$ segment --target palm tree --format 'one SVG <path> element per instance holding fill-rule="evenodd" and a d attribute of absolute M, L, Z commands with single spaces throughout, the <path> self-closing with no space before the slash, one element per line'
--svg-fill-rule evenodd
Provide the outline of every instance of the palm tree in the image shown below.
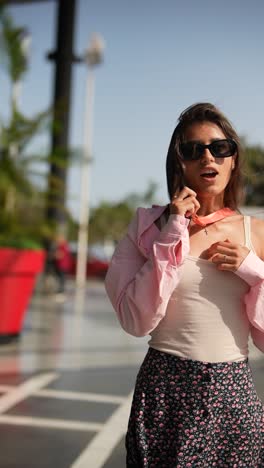
<path fill-rule="evenodd" d="M 32 182 L 32 168 L 32 163 L 47 161 L 47 156 L 33 155 L 28 155 L 26 151 L 29 143 L 36 134 L 47 127 L 49 111 L 42 112 L 31 118 L 25 117 L 18 108 L 18 100 L 21 81 L 28 69 L 28 62 L 25 50 L 25 28 L 15 26 L 10 16 L 3 7 L 0 7 L 0 66 L 9 76 L 11 92 L 10 107 L 10 114 L 6 123 L 0 118 L 0 193 L 1 211 L 0 224 L 1 232 L 14 232 L 14 228 L 26 226 L 27 222 L 24 217 L 27 210 L 36 212 L 39 219 L 39 204 L 43 205 L 44 194 Z"/>

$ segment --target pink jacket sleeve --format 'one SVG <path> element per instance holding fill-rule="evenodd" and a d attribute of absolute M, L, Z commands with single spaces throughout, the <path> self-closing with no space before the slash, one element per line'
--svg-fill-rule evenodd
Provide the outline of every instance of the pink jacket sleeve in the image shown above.
<path fill-rule="evenodd" d="M 106 276 L 105 284 L 106 290 L 120 322 L 125 331 L 135 336 L 143 336 L 149 334 L 158 324 L 165 314 L 169 299 L 179 280 L 179 268 L 189 250 L 189 237 L 187 228 L 189 221 L 184 217 L 177 215 L 171 215 L 161 233 L 153 222 L 149 227 L 147 233 L 140 234 L 138 230 L 145 212 L 139 209 L 129 228 L 128 233 L 124 239 L 120 241 L 115 251 Z M 146 248 L 151 238 L 150 245 Z"/>
<path fill-rule="evenodd" d="M 264 352 L 264 262 L 254 253 L 251 250 L 235 273 L 250 285 L 250 290 L 244 297 L 248 318 L 252 325 L 251 332 L 252 338 L 254 343 L 260 350 Z"/>

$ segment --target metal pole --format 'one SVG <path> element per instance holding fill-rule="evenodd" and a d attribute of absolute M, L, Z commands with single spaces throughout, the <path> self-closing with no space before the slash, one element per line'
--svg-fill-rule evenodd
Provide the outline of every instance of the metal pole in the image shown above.
<path fill-rule="evenodd" d="M 88 72 L 86 84 L 86 104 L 84 120 L 84 129 L 83 156 L 81 170 L 81 189 L 80 204 L 79 225 L 77 249 L 76 280 L 76 285 L 75 308 L 76 313 L 82 313 L 84 309 L 86 286 L 86 273 L 88 246 L 89 205 L 88 188 L 89 190 L 89 169 L 92 158 L 92 136 L 93 130 L 92 125 L 93 119 L 94 97 L 95 78 L 94 77 L 94 67 L 101 63 L 104 43 L 100 36 L 94 34 L 91 41 L 90 45 L 85 54 L 84 59 L 88 66 Z"/>
<path fill-rule="evenodd" d="M 86 85 L 86 104 L 84 124 L 84 132 L 83 155 L 81 170 L 81 190 L 80 203 L 79 226 L 77 252 L 76 279 L 76 306 L 78 311 L 82 310 L 84 304 L 86 281 L 86 271 L 88 247 L 88 235 L 89 213 L 89 167 L 91 162 L 92 140 L 92 122 L 94 102 L 94 84 L 95 84 L 93 67 L 90 67 L 88 74 Z"/>
<path fill-rule="evenodd" d="M 55 65 L 55 70 L 53 96 L 53 122 L 51 140 L 51 154 L 57 154 L 66 165 L 56 164 L 56 162 L 51 163 L 49 171 L 48 184 L 48 197 L 46 210 L 48 219 L 56 224 L 63 230 L 66 222 L 65 209 L 67 166 L 69 155 L 69 133 L 71 102 L 72 82 L 72 64 L 75 62 L 79 63 L 80 59 L 74 55 L 73 48 L 75 24 L 75 15 L 77 0 L 57 0 L 57 27 L 56 50 L 48 54 L 48 59 L 54 61 Z M 60 184 L 60 190 L 57 189 Z"/>

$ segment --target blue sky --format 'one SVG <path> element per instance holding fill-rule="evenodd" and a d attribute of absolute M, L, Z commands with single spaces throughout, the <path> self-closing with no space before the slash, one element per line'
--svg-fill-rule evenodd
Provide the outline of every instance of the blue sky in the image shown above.
<path fill-rule="evenodd" d="M 96 85 L 94 115 L 93 150 L 94 161 L 90 171 L 89 199 L 93 207 L 103 200 L 118 200 L 131 192 L 143 192 L 151 179 L 159 184 L 157 198 L 160 203 L 167 202 L 165 171 L 165 159 L 170 137 L 181 111 L 194 102 L 210 101 L 219 106 L 232 122 L 240 135 L 246 136 L 249 143 L 264 144 L 263 124 L 264 120 L 264 56 L 263 52 L 264 36 L 263 22 L 264 4 L 263 0 L 224 0 L 220 2 L 205 0 L 163 0 L 135 0 L 131 2 L 124 0 L 78 0 L 77 5 L 75 48 L 77 54 L 83 53 L 93 32 L 102 34 L 106 45 L 104 62 L 96 71 Z M 30 69 L 24 80 L 21 98 L 21 108 L 28 116 L 51 105 L 53 65 L 44 59 L 46 52 L 52 49 L 55 43 L 56 2 L 49 1 L 31 5 L 13 6 L 9 10 L 17 24 L 27 26 L 32 34 L 32 43 Z M 85 89 L 87 70 L 84 65 L 74 65 L 70 141 L 72 147 L 82 146 L 83 141 L 83 128 Z M 78 216 L 80 178 L 80 167 L 73 167 L 68 174 L 68 204 L 74 216 Z M 7 115 L 8 103 L 8 89 L 6 77 L 0 73 L 1 115 Z M 49 142 L 48 137 L 35 141 L 35 146 L 43 149 Z"/>

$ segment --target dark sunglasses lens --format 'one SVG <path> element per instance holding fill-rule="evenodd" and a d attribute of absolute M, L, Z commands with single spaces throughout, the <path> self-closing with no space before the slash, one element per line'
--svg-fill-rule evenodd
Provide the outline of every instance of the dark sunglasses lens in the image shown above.
<path fill-rule="evenodd" d="M 198 143 L 190 142 L 185 143 L 181 144 L 180 149 L 183 160 L 196 160 L 200 158 L 203 152 L 203 146 Z"/>
<path fill-rule="evenodd" d="M 229 140 L 227 139 L 225 140 L 221 140 L 215 141 L 210 145 L 210 149 L 213 155 L 216 157 L 222 158 L 227 157 L 233 156 L 235 153 L 237 148 L 236 144 L 233 140 Z"/>

